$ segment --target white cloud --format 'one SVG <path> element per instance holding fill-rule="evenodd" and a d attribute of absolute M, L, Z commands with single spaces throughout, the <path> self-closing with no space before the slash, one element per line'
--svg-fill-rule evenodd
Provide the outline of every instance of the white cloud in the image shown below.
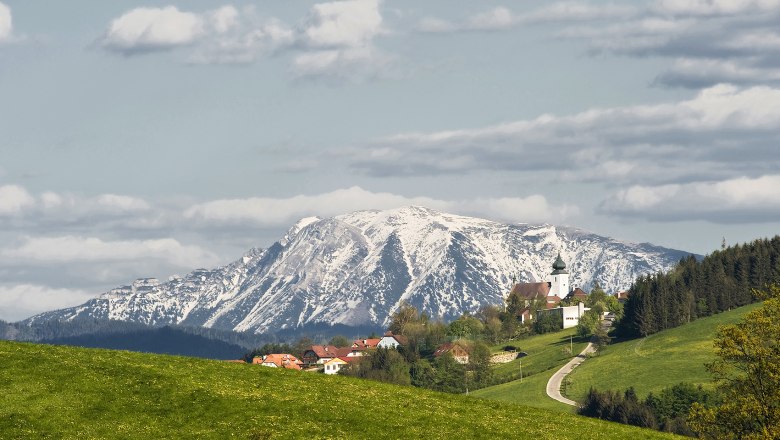
<path fill-rule="evenodd" d="M 534 195 L 524 198 L 483 198 L 459 200 L 444 200 L 425 197 L 410 197 L 384 192 L 372 192 L 356 186 L 316 195 L 299 195 L 288 198 L 257 198 L 217 200 L 195 205 L 185 211 L 185 217 L 198 222 L 218 225 L 233 224 L 254 224 L 260 226 L 286 226 L 300 218 L 310 216 L 328 217 L 359 210 L 378 209 L 389 209 L 412 205 L 419 205 L 448 212 L 485 216 L 502 220 L 528 222 L 541 222 L 569 218 L 580 212 L 576 206 L 551 206 L 542 195 Z"/>
<path fill-rule="evenodd" d="M 343 151 L 353 167 L 373 175 L 422 175 L 474 172 L 478 170 L 548 171 L 552 178 L 596 180 L 607 182 L 673 182 L 683 180 L 702 180 L 743 175 L 755 176 L 780 167 L 780 157 L 775 153 L 780 134 L 780 89 L 765 87 L 740 88 L 728 85 L 719 85 L 702 91 L 690 100 L 662 104 L 594 109 L 567 116 L 543 115 L 531 120 L 522 120 L 485 127 L 426 133 L 405 133 Z"/>
<path fill-rule="evenodd" d="M 657 0 L 653 7 L 656 11 L 667 14 L 680 15 L 708 16 L 713 15 L 731 15 L 749 13 L 774 11 L 780 8 L 780 1 L 776 0 Z"/>
<path fill-rule="evenodd" d="M 194 64 L 250 64 L 267 55 L 280 51 L 294 52 L 290 66 L 295 77 L 323 77 L 341 80 L 359 80 L 391 75 L 388 66 L 396 59 L 374 46 L 375 37 L 387 33 L 383 26 L 379 0 L 350 0 L 313 4 L 307 17 L 298 28 L 293 28 L 276 18 L 260 18 L 251 6 L 239 9 L 231 5 L 200 13 L 181 11 L 175 7 L 133 9 L 113 21 L 101 41 L 104 50 L 130 55 L 186 47 L 191 47 L 185 61 Z"/>
<path fill-rule="evenodd" d="M 469 19 L 468 26 L 470 29 L 481 30 L 493 30 L 507 28 L 513 25 L 517 20 L 509 9 L 502 7 L 497 7 L 491 10 L 477 14 Z"/>
<path fill-rule="evenodd" d="M 715 223 L 754 222 L 775 222 L 780 214 L 780 194 L 777 190 L 780 186 L 780 175 L 766 175 L 755 178 L 743 177 L 721 181 L 655 186 L 635 186 L 617 192 L 604 201 L 598 209 L 604 213 L 624 217 L 641 218 L 653 221 L 703 220 Z"/>
<path fill-rule="evenodd" d="M 292 59 L 292 72 L 298 77 L 324 77 L 344 80 L 359 81 L 366 78 L 391 76 L 393 57 L 378 49 L 374 44 L 374 38 L 386 32 L 382 26 L 382 16 L 379 9 L 381 3 L 377 0 L 350 0 L 313 5 L 304 27 L 299 31 L 300 39 L 307 50 Z"/>
<path fill-rule="evenodd" d="M 13 27 L 12 20 L 12 16 L 10 8 L 6 5 L 0 1 L 0 42 L 6 41 L 10 39 L 12 35 Z"/>
<path fill-rule="evenodd" d="M 0 318 L 9 322 L 18 321 L 39 313 L 51 310 L 79 305 L 90 299 L 95 297 L 94 293 L 76 289 L 54 288 L 31 284 L 19 284 L 15 285 L 0 285 Z"/>
<path fill-rule="evenodd" d="M 112 22 L 102 40 L 102 44 L 106 49 L 122 53 L 127 55 L 142 52 L 165 50 L 192 44 L 205 33 L 205 24 L 203 18 L 197 14 L 179 11 L 175 6 L 169 6 L 162 8 L 137 8 L 127 12 Z"/>
<path fill-rule="evenodd" d="M 218 260 L 212 253 L 197 246 L 185 245 L 172 238 L 145 240 L 126 240 L 106 241 L 99 238 L 67 235 L 56 237 L 26 237 L 18 247 L 4 249 L 0 254 L 6 260 L 47 263 L 105 262 L 143 260 L 153 260 L 184 268 L 190 268 L 215 264 Z"/>
<path fill-rule="evenodd" d="M 454 22 L 430 17 L 422 19 L 417 25 L 418 31 L 433 33 L 473 31 L 495 31 L 504 30 L 519 26 L 552 23 L 562 23 L 624 19 L 634 16 L 639 12 L 634 6 L 609 4 L 601 5 L 595 5 L 587 3 L 566 1 L 553 3 L 544 7 L 525 12 L 515 12 L 505 7 L 501 6 L 474 14 L 458 22 Z"/>
<path fill-rule="evenodd" d="M 11 215 L 20 213 L 27 208 L 32 207 L 35 203 L 35 199 L 22 187 L 15 185 L 7 185 L 3 186 L 0 186 L 0 216 L 5 215 Z"/>
<path fill-rule="evenodd" d="M 379 11 L 379 0 L 350 0 L 317 4 L 312 7 L 307 23 L 302 32 L 303 39 L 310 46 L 319 48 L 364 47 L 371 44 L 373 38 L 382 32 L 382 17 Z"/>

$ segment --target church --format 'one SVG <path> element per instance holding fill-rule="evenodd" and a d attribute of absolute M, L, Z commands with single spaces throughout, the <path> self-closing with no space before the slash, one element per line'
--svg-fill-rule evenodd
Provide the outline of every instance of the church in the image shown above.
<path fill-rule="evenodd" d="M 561 313 L 564 328 L 569 328 L 577 325 L 580 316 L 589 309 L 584 307 L 584 302 L 587 298 L 587 294 L 579 288 L 570 290 L 569 273 L 566 269 L 566 265 L 559 253 L 552 266 L 552 271 L 547 282 L 515 283 L 509 295 L 517 295 L 523 302 L 524 306 L 518 313 L 518 318 L 524 323 L 534 319 L 534 313 Z M 573 298 L 579 300 L 579 304 L 574 306 L 561 307 L 560 302 L 565 298 Z M 537 307 L 543 299 L 545 308 L 540 310 L 533 311 L 535 303 Z"/>

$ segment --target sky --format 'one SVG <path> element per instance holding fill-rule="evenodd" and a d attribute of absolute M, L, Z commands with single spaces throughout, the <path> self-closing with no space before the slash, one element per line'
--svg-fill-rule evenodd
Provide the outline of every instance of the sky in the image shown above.
<path fill-rule="evenodd" d="M 302 216 L 328 217 L 363 209 L 387 209 L 413 204 L 510 223 L 547 223 L 572 226 L 622 240 L 649 243 L 701 254 L 732 244 L 776 235 L 780 223 L 780 0 L 534 1 L 430 1 L 352 0 L 332 2 L 206 1 L 83 1 L 0 0 L 0 319 L 14 321 L 42 311 L 71 306 L 140 277 L 167 277 L 227 264 L 254 247 L 268 247 Z"/>

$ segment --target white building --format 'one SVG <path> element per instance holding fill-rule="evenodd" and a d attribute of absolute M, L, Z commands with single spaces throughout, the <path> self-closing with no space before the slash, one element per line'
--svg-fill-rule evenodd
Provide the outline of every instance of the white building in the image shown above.
<path fill-rule="evenodd" d="M 579 318 L 583 316 L 586 311 L 590 310 L 590 308 L 585 307 L 584 303 L 581 302 L 576 305 L 572 306 L 558 307 L 545 310 L 538 310 L 537 314 L 552 313 L 560 314 L 562 318 L 562 328 L 564 329 L 577 326 L 579 322 Z"/>

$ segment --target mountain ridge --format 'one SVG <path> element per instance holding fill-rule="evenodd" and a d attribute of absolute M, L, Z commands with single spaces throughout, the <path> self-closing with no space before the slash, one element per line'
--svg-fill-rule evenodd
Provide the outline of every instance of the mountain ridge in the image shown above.
<path fill-rule="evenodd" d="M 31 323 L 52 319 L 65 320 L 81 317 L 125 320 L 152 325 L 182 324 L 259 333 L 281 329 L 301 328 L 314 323 L 353 325 L 386 325 L 391 314 L 405 301 L 437 319 L 451 319 L 465 312 L 473 312 L 483 304 L 501 305 L 514 277 L 519 281 L 545 281 L 557 252 L 561 253 L 571 273 L 571 286 L 589 287 L 596 281 L 609 292 L 627 289 L 637 276 L 667 270 L 688 253 L 646 244 L 636 244 L 599 236 L 577 228 L 549 225 L 509 224 L 441 212 L 416 205 L 397 209 L 360 211 L 329 218 L 307 217 L 296 222 L 281 239 L 266 249 L 253 248 L 236 261 L 212 270 L 200 269 L 164 283 L 151 279 L 136 280 L 132 285 L 113 289 L 79 306 L 40 314 L 25 321 Z"/>

